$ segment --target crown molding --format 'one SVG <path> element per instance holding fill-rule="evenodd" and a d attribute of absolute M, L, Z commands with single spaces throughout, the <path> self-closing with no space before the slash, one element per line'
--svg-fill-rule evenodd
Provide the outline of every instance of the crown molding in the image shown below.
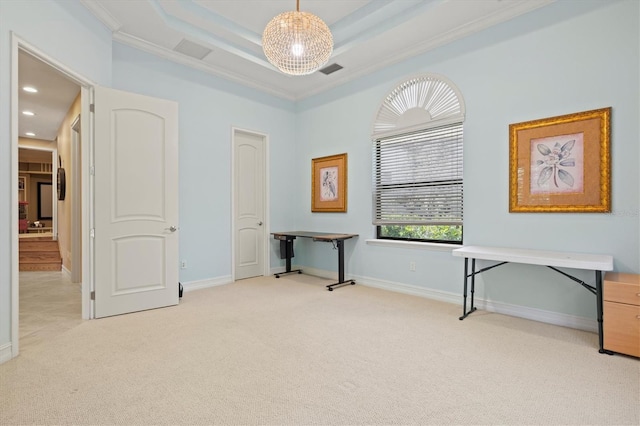
<path fill-rule="evenodd" d="M 270 95 L 290 101 L 295 101 L 296 97 L 286 92 L 274 89 L 266 84 L 253 81 L 251 77 L 235 73 L 231 73 L 200 61 L 183 55 L 168 49 L 156 45 L 129 34 L 121 32 L 113 33 L 113 40 L 124 44 L 147 52 L 164 59 L 174 62 L 223 78 L 250 88 L 256 89 Z"/>
<path fill-rule="evenodd" d="M 99 3 L 95 1 L 85 0 L 80 0 L 80 3 L 84 6 L 89 10 L 113 32 L 117 32 L 120 28 L 124 25 L 116 19 Z"/>
<path fill-rule="evenodd" d="M 368 67 L 364 67 L 356 71 L 352 71 L 348 76 L 334 79 L 328 84 L 320 85 L 316 85 L 312 88 L 297 95 L 297 100 L 302 100 L 329 90 L 333 88 L 365 76 L 381 69 L 425 53 L 465 37 L 526 13 L 555 2 L 557 0 L 541 0 L 532 7 L 533 2 L 524 1 L 515 5 L 507 10 L 502 10 L 490 16 L 463 24 L 448 32 L 413 45 L 403 50 L 399 51 L 394 55 L 379 59 L 376 63 Z"/>

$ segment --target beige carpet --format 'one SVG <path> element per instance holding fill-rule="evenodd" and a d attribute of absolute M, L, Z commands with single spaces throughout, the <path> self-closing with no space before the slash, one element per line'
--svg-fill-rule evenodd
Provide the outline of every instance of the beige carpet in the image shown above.
<path fill-rule="evenodd" d="M 598 354 L 595 334 L 480 311 L 459 322 L 460 306 L 354 285 L 326 292 L 326 280 L 303 275 L 291 275 L 276 279 L 272 277 L 240 281 L 234 284 L 186 293 L 178 306 L 82 323 L 46 341 L 31 345 L 19 357 L 0 366 L 0 424 L 222 424 L 227 425 L 494 424 L 629 424 L 640 425 L 640 361 L 634 358 Z"/>

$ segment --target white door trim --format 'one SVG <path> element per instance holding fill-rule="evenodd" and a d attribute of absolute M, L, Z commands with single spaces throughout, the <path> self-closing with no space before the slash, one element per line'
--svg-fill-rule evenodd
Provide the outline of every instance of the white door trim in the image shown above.
<path fill-rule="evenodd" d="M 82 270 L 81 265 L 82 258 L 81 249 L 82 245 L 81 236 L 81 230 L 74 224 L 82 223 L 82 199 L 80 189 L 81 177 L 78 172 L 82 170 L 80 154 L 81 152 L 81 137 L 80 133 L 81 127 L 81 117 L 79 114 L 73 121 L 71 125 L 71 168 L 73 171 L 69 184 L 71 192 L 71 227 L 70 231 L 71 253 L 71 282 L 82 282 L 82 279 L 78 272 Z"/>
<path fill-rule="evenodd" d="M 57 61 L 11 31 L 10 119 L 11 163 L 11 239 L 10 246 L 11 268 L 11 346 L 12 358 L 19 354 L 19 270 L 18 207 L 18 195 L 17 170 L 12 170 L 18 163 L 18 55 L 20 49 L 25 51 L 63 73 L 82 87 L 82 101 L 81 114 L 82 118 L 81 139 L 87 142 L 88 149 L 82 151 L 82 180 L 88 184 L 82 186 L 83 213 L 81 234 L 83 242 L 82 305 L 82 317 L 86 319 L 90 318 L 91 307 L 89 297 L 92 284 L 89 265 L 93 263 L 90 258 L 89 235 L 88 231 L 93 224 L 90 220 L 89 213 L 92 202 L 93 191 L 89 179 L 89 161 L 93 148 L 93 138 L 89 123 L 88 119 L 89 115 L 89 100 L 87 95 L 94 85 L 92 81 L 79 74 Z"/>
<path fill-rule="evenodd" d="M 269 257 L 269 249 L 270 207 L 270 178 L 270 161 L 269 138 L 267 134 L 234 126 L 231 129 L 231 224 L 231 274 L 232 282 L 234 282 L 236 277 L 236 255 L 235 257 L 236 250 L 235 231 L 236 227 L 235 204 L 236 199 L 235 188 L 236 181 L 235 176 L 235 141 L 236 133 L 242 132 L 242 133 L 254 135 L 263 139 L 264 143 L 264 205 L 264 224 L 263 228 L 264 236 L 263 240 L 264 242 L 264 259 L 263 263 L 264 267 L 262 273 L 263 276 L 269 275 L 270 268 Z"/>

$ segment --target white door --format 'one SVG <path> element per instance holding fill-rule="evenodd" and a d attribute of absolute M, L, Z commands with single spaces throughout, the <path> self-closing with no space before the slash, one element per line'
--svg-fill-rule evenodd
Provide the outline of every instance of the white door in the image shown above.
<path fill-rule="evenodd" d="M 234 197 L 235 227 L 234 231 L 235 249 L 235 280 L 264 275 L 265 255 L 265 212 L 265 177 L 264 136 L 238 130 L 234 130 L 233 136 L 234 152 Z"/>
<path fill-rule="evenodd" d="M 95 88 L 95 198 L 94 202 L 95 230 L 94 256 L 95 272 L 95 314 L 97 318 L 178 304 L 178 158 L 178 106 L 175 102 L 99 87 Z"/>

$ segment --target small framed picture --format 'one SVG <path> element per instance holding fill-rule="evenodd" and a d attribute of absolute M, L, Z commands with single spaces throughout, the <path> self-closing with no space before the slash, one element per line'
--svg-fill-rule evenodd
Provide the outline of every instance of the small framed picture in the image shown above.
<path fill-rule="evenodd" d="M 312 159 L 312 212 L 347 212 L 347 153 Z"/>

